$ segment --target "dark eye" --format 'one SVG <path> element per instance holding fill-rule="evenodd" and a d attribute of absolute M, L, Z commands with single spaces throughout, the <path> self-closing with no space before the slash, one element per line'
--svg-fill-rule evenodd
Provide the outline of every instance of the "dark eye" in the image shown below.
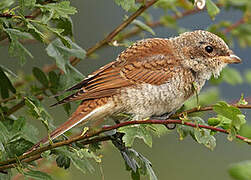
<path fill-rule="evenodd" d="M 211 46 L 206 46 L 205 49 L 208 53 L 212 53 L 213 51 L 213 47 Z"/>

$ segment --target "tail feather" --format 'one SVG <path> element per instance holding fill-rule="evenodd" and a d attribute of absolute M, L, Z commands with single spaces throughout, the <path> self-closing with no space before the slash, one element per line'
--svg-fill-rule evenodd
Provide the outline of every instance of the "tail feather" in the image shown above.
<path fill-rule="evenodd" d="M 84 90 L 80 90 L 66 97 L 54 104 L 50 105 L 50 107 L 57 106 L 55 105 L 64 104 L 75 100 L 79 100 L 83 97 L 80 95 L 85 93 Z"/>
<path fill-rule="evenodd" d="M 80 105 L 77 109 L 72 115 L 69 120 L 64 123 L 59 127 L 52 132 L 50 134 L 50 139 L 52 140 L 56 138 L 72 128 L 78 125 L 83 124 L 90 120 L 96 120 L 101 119 L 108 114 L 110 114 L 110 112 L 113 108 L 114 107 L 113 103 L 108 103 L 101 106 L 97 107 L 90 108 L 86 107 L 85 108 L 85 104 Z M 45 144 L 49 143 L 49 137 L 47 136 L 41 140 L 31 148 L 24 154 L 26 154 L 34 150 L 40 146 L 40 144 Z M 86 110 L 87 108 L 87 112 Z"/>

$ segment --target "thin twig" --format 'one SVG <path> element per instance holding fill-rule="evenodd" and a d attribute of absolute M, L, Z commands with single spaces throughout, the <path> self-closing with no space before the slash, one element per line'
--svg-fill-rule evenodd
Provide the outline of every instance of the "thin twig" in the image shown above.
<path fill-rule="evenodd" d="M 243 17 L 236 22 L 231 25 L 227 28 L 222 31 L 224 33 L 222 34 L 226 34 L 230 32 L 234 29 L 235 29 L 239 26 L 245 23 L 246 21 L 244 17 Z"/>
<path fill-rule="evenodd" d="M 126 20 L 121 24 L 117 27 L 108 35 L 102 40 L 95 44 L 95 45 L 88 49 L 86 54 L 87 56 L 91 54 L 95 51 L 111 41 L 114 37 L 126 27 L 135 19 L 147 9 L 159 0 L 152 0 L 150 1 L 144 5 L 143 5 L 134 13 Z M 7 112 L 8 116 L 9 115 L 15 112 L 24 106 L 24 103 L 21 101 Z M 55 64 L 48 67 L 42 69 L 47 73 L 54 70 L 58 67 Z M 80 61 L 81 60 L 76 57 L 75 57 L 71 59 L 71 63 L 74 65 Z"/>
<path fill-rule="evenodd" d="M 114 37 L 120 32 L 124 29 L 135 19 L 147 9 L 152 6 L 152 5 L 158 1 L 159 0 L 152 0 L 143 5 L 134 13 L 131 16 L 118 26 L 102 40 L 98 42 L 93 46 L 87 50 L 86 55 L 87 56 L 91 55 L 93 52 L 99 49 L 105 45 L 111 42 Z M 56 63 L 52 65 L 47 67 L 43 69 L 45 72 L 49 72 L 54 70 L 57 69 Z M 72 65 L 76 65 L 80 60 L 79 58 L 75 57 L 74 57 L 70 59 L 70 61 Z"/>
<path fill-rule="evenodd" d="M 71 144 L 71 143 L 83 140 L 82 144 L 85 145 L 96 142 L 104 141 L 109 140 L 109 136 L 99 137 L 95 137 L 107 131 L 130 125 L 139 124 L 180 124 L 193 127 L 196 127 L 208 129 L 219 132 L 227 134 L 230 134 L 227 130 L 207 125 L 202 125 L 194 123 L 181 121 L 183 120 L 181 120 L 169 119 L 164 121 L 162 120 L 154 120 L 136 121 L 132 121 L 122 122 L 122 123 L 111 126 L 101 128 L 100 130 L 88 132 L 86 134 L 77 136 L 70 139 L 49 145 L 40 148 L 18 157 L 19 161 L 26 162 L 30 162 L 34 160 L 39 159 L 41 153 L 55 148 L 58 147 Z M 12 163 L 16 163 L 16 158 L 13 158 L 6 161 L 0 162 L 0 171 L 6 169 L 10 168 L 15 166 L 16 165 Z M 198 109 L 199 108 L 194 108 L 185 112 L 188 114 L 201 111 L 208 111 L 212 110 L 213 106 L 207 106 L 209 107 L 205 107 Z M 236 137 L 246 143 L 251 144 L 251 139 L 238 135 L 236 135 Z M 251 109 L 251 105 L 241 105 L 231 104 L 236 107 L 241 108 Z M 176 115 L 177 116 L 182 117 L 184 113 Z"/>

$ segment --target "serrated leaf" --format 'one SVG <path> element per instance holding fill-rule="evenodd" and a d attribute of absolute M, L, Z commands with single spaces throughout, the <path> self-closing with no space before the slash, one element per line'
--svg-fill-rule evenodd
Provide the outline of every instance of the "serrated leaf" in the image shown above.
<path fill-rule="evenodd" d="M 61 34 L 64 36 L 73 36 L 73 23 L 71 18 L 70 17 L 68 18 L 62 18 L 55 20 L 57 24 L 56 26 L 58 29 L 62 29 L 64 30 Z"/>
<path fill-rule="evenodd" d="M 35 77 L 43 86 L 48 87 L 49 87 L 49 82 L 47 77 L 44 72 L 40 69 L 36 67 L 35 66 L 32 70 L 32 72 Z"/>
<path fill-rule="evenodd" d="M 85 171 L 91 172 L 95 171 L 94 170 L 93 166 L 91 164 L 88 159 L 82 154 L 80 154 L 84 156 L 82 156 L 80 157 L 78 153 L 79 152 L 74 149 L 75 150 L 74 152 L 67 150 L 61 148 L 56 150 L 58 154 L 59 153 L 65 155 L 65 156 L 70 158 L 73 165 L 82 172 L 85 173 L 87 172 Z"/>
<path fill-rule="evenodd" d="M 21 155 L 33 146 L 33 143 L 24 139 L 25 138 L 17 138 L 19 139 L 9 141 L 6 145 L 5 147 L 9 157 L 13 157 L 11 158 Z"/>
<path fill-rule="evenodd" d="M 63 45 L 61 41 L 58 39 L 55 40 L 50 43 L 46 49 L 48 55 L 56 60 L 56 62 L 57 66 L 61 69 L 66 73 L 67 73 L 66 68 L 67 65 L 70 66 L 69 62 L 69 58 L 73 56 L 78 57 L 76 58 L 84 59 L 86 54 L 86 51 L 84 50 L 76 44 L 72 42 L 69 38 L 67 38 L 70 44 L 71 44 L 71 48 L 69 48 Z"/>
<path fill-rule="evenodd" d="M 152 165 L 150 161 L 141 154 L 136 151 L 135 150 L 131 148 L 128 148 L 124 151 L 121 152 L 125 154 L 124 155 L 123 157 L 125 161 L 128 166 L 127 165 L 127 170 L 132 170 L 132 177 L 136 179 L 140 178 L 140 175 L 148 175 L 150 180 L 157 180 L 157 178 L 152 168 Z M 128 164 L 129 161 L 132 164 Z M 133 163 L 135 167 L 132 166 Z M 128 158 L 125 158 L 126 157 Z"/>
<path fill-rule="evenodd" d="M 152 147 L 152 137 L 147 125 L 135 125 L 131 126 L 127 126 L 119 128 L 119 132 L 125 133 L 124 137 L 123 135 L 123 140 L 126 146 L 128 147 L 132 147 L 134 140 L 136 137 L 141 139 L 150 147 Z"/>
<path fill-rule="evenodd" d="M 9 91 L 13 92 L 11 93 L 16 93 L 16 90 L 12 84 L 8 77 L 5 73 L 1 67 L 0 68 L 0 87 L 1 95 L 3 99 L 6 98 L 10 97 L 9 96 Z"/>
<path fill-rule="evenodd" d="M 151 27 L 147 25 L 143 22 L 139 20 L 135 20 L 137 19 L 133 20 L 133 22 L 132 23 L 141 28 L 141 29 L 151 33 L 153 35 L 155 35 L 155 33 Z"/>
<path fill-rule="evenodd" d="M 148 176 L 149 176 L 150 180 L 158 180 L 157 177 L 154 172 L 152 168 L 152 165 L 150 161 L 142 155 L 140 153 L 140 157 L 143 162 L 144 162 L 147 172 Z"/>
<path fill-rule="evenodd" d="M 32 170 L 31 170 L 24 172 L 24 176 L 28 178 L 31 178 L 37 180 L 53 180 L 51 176 L 44 172 Z"/>
<path fill-rule="evenodd" d="M 215 148 L 216 144 L 216 138 L 215 140 L 214 136 L 211 135 L 209 130 L 205 129 L 202 129 L 194 128 L 194 136 L 197 142 L 204 145 L 208 148 L 212 150 Z"/>
<path fill-rule="evenodd" d="M 207 11 L 211 18 L 214 19 L 215 17 L 220 11 L 219 9 L 212 0 L 206 0 L 206 3 Z"/>
<path fill-rule="evenodd" d="M 114 0 L 117 5 L 122 7 L 124 10 L 128 11 L 133 8 L 134 8 L 136 4 L 135 5 L 135 0 Z"/>
<path fill-rule="evenodd" d="M 51 14 L 53 15 L 51 16 L 53 19 L 64 18 L 68 18 L 69 16 L 74 14 L 78 12 L 77 11 L 75 7 L 70 6 L 70 1 L 61 1 L 63 2 L 53 3 L 49 3 L 45 5 L 43 5 L 37 4 L 36 7 L 38 7 L 43 11 L 45 11 Z"/>
<path fill-rule="evenodd" d="M 251 166 L 251 161 L 249 160 L 245 161 L 239 163 L 233 164 L 230 166 L 228 171 L 231 177 L 236 180 L 250 180 L 251 178 L 251 170 L 250 172 Z"/>
<path fill-rule="evenodd" d="M 180 140 L 183 140 L 189 133 L 190 135 L 192 131 L 193 133 L 193 128 L 189 126 L 181 125 L 177 125 L 177 132 L 179 135 Z"/>
<path fill-rule="evenodd" d="M 219 102 L 213 106 L 213 110 L 217 113 L 219 118 L 221 118 L 221 122 L 222 121 L 228 122 L 225 120 L 229 119 L 231 122 L 231 126 L 235 127 L 238 130 L 240 130 L 240 127 L 244 124 L 246 123 L 245 117 L 237 107 L 231 106 L 225 102 Z M 226 118 L 223 118 L 224 117 Z"/>
<path fill-rule="evenodd" d="M 26 57 L 30 57 L 33 58 L 32 54 L 18 41 L 21 39 L 25 39 L 30 38 L 30 35 L 28 33 L 22 32 L 16 29 L 12 29 L 8 28 L 7 29 L 3 29 L 8 35 L 10 39 L 9 52 L 10 55 L 14 57 L 18 57 L 19 58 L 22 65 L 25 64 L 26 60 Z"/>
<path fill-rule="evenodd" d="M 71 159 L 68 157 L 62 154 L 59 154 L 57 158 L 56 159 L 57 166 L 61 168 L 68 169 L 70 166 Z"/>
<path fill-rule="evenodd" d="M 37 24 L 35 23 L 33 24 L 32 20 L 27 19 L 23 17 L 24 22 L 25 22 L 29 32 L 35 39 L 43 43 L 46 41 L 46 35 L 41 32 L 36 26 Z"/>
<path fill-rule="evenodd" d="M 25 103 L 28 108 L 31 115 L 37 119 L 41 121 L 46 128 L 47 130 L 54 129 L 54 127 L 52 123 L 53 120 L 49 113 L 46 110 L 42 105 L 39 100 L 34 97 L 25 97 Z"/>

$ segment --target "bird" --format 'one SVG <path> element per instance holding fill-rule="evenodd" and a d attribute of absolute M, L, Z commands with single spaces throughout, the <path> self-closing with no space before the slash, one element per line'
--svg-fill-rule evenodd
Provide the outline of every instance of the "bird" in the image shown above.
<path fill-rule="evenodd" d="M 81 99 L 81 103 L 67 121 L 50 133 L 51 141 L 77 125 L 83 125 L 89 122 L 94 122 L 119 113 L 127 113 L 133 115 L 133 120 L 143 120 L 150 117 L 163 117 L 163 115 L 169 115 L 177 111 L 184 103 L 188 99 L 193 96 L 197 91 L 198 94 L 205 83 L 211 76 L 218 77 L 221 71 L 226 65 L 240 63 L 241 59 L 233 53 L 223 39 L 213 33 L 203 30 L 195 30 L 195 31 L 183 33 L 176 37 L 166 38 L 154 38 L 144 39 L 136 42 L 130 46 L 118 55 L 115 61 L 110 62 L 94 72 L 77 84 L 65 91 L 75 91 L 73 94 L 59 101 L 53 105 L 63 104 Z M 49 143 L 49 138 L 46 137 L 34 145 L 32 149 L 39 147 L 41 143 L 44 144 Z"/>

